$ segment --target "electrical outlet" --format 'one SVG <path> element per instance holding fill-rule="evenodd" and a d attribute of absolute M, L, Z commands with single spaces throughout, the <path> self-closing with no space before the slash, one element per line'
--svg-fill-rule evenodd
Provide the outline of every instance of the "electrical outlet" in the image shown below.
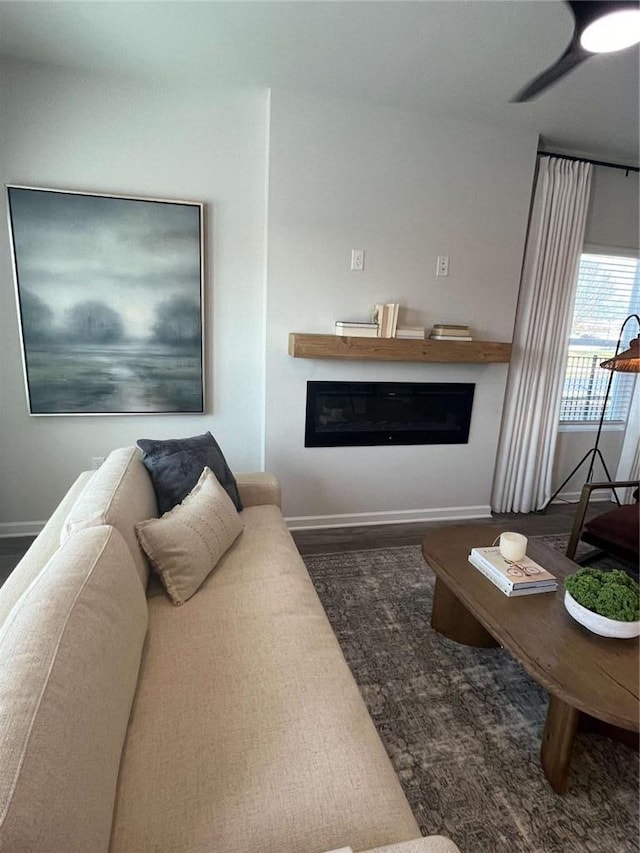
<path fill-rule="evenodd" d="M 106 457 L 102 456 L 96 456 L 91 458 L 91 465 L 92 469 L 97 470 L 105 461 Z"/>
<path fill-rule="evenodd" d="M 436 272 L 436 276 L 440 276 L 445 277 L 449 275 L 449 256 L 438 256 L 437 259 Z"/>
<path fill-rule="evenodd" d="M 352 249 L 351 254 L 351 271 L 364 271 L 364 250 L 360 249 Z"/>

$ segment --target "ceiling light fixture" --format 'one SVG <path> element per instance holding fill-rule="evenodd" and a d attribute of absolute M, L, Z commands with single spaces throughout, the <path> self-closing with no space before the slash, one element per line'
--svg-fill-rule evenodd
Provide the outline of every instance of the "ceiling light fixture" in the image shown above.
<path fill-rule="evenodd" d="M 532 80 L 511 101 L 517 103 L 529 101 L 560 80 L 589 58 L 593 60 L 598 53 L 617 52 L 640 42 L 640 0 L 564 0 L 572 13 L 574 20 L 574 30 L 570 41 L 563 53 L 552 65 Z"/>
<path fill-rule="evenodd" d="M 618 51 L 640 42 L 640 9 L 628 9 L 610 12 L 598 18 L 586 27 L 579 38 L 582 47 L 592 53 L 606 53 Z"/>

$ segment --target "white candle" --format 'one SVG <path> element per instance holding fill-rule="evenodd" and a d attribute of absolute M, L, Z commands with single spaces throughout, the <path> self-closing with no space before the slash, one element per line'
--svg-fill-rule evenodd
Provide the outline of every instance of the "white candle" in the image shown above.
<path fill-rule="evenodd" d="M 500 535 L 499 549 L 501 554 L 505 560 L 512 562 L 516 562 L 523 559 L 526 555 L 527 537 L 521 534 L 513 532 L 506 532 Z"/>

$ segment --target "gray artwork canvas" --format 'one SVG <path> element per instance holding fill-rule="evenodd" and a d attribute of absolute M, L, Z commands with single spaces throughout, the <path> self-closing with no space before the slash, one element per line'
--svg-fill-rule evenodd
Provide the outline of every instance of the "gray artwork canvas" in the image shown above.
<path fill-rule="evenodd" d="M 195 413 L 203 411 L 202 205 L 198 203 L 150 200 L 8 186 L 8 200 L 29 412 L 36 415 L 71 414 Z"/>

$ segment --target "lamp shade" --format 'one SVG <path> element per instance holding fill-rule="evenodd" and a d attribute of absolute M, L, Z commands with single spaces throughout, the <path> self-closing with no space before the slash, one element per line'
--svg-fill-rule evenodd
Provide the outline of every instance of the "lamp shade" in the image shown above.
<path fill-rule="evenodd" d="M 628 349 L 620 353 L 611 359 L 603 361 L 600 365 L 601 368 L 619 372 L 625 372 L 636 373 L 640 372 L 640 336 L 631 341 Z"/>

